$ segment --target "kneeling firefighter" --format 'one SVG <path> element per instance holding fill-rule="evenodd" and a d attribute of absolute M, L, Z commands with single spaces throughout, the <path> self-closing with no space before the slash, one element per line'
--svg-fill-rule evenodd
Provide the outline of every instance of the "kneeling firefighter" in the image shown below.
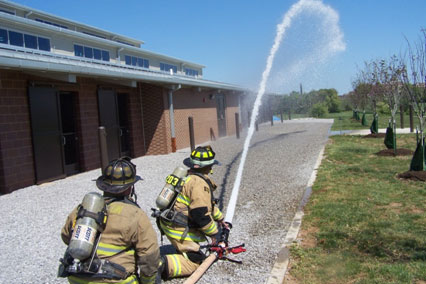
<path fill-rule="evenodd" d="M 120 283 L 124 284 L 137 283 L 156 283 L 157 271 L 161 264 L 157 236 L 146 214 L 137 204 L 134 184 L 141 179 L 136 173 L 136 167 L 127 156 L 110 162 L 96 182 L 97 187 L 103 191 L 103 196 L 94 192 L 86 194 L 82 203 L 70 213 L 61 232 L 61 238 L 68 247 L 61 262 L 58 277 L 68 277 L 69 283 L 81 284 L 90 283 Z"/>
<path fill-rule="evenodd" d="M 165 279 L 176 277 L 182 277 L 191 275 L 199 266 L 207 256 L 200 250 L 200 242 L 207 241 L 206 236 L 210 237 L 212 243 L 216 243 L 219 238 L 219 227 L 217 222 L 223 223 L 223 214 L 215 204 L 212 193 L 217 187 L 208 175 L 211 171 L 213 166 L 220 163 L 215 159 L 215 153 L 209 145 L 204 147 L 197 147 L 183 163 L 190 168 L 187 177 L 181 178 L 172 175 L 167 178 L 167 182 L 175 185 L 182 184 L 178 191 L 176 197 L 170 205 L 165 207 L 163 203 L 165 190 L 164 189 L 157 200 L 157 206 L 163 207 L 161 213 L 157 209 L 157 215 L 155 209 L 153 216 L 157 216 L 157 222 L 163 234 L 165 234 L 178 253 L 162 256 L 161 277 Z M 174 172 L 179 172 L 178 168 Z M 159 197 L 161 202 L 159 206 Z M 174 178 L 176 182 L 172 182 Z"/>

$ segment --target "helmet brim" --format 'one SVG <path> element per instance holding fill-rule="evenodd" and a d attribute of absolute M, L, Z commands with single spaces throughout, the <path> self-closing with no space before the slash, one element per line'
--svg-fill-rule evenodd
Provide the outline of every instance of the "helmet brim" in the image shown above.
<path fill-rule="evenodd" d="M 196 165 L 192 162 L 191 158 L 187 158 L 183 160 L 183 164 L 188 167 L 191 168 L 196 168 L 194 167 L 198 166 L 198 168 L 204 168 L 199 165 Z M 212 164 L 204 166 L 204 167 L 209 166 L 217 165 L 219 166 L 222 164 L 219 161 L 215 160 L 214 161 Z"/>
<path fill-rule="evenodd" d="M 100 176 L 96 181 L 96 186 L 102 191 L 110 193 L 117 194 L 121 193 L 125 191 L 130 187 L 132 186 L 137 182 L 144 179 L 137 175 L 135 177 L 135 181 L 132 181 L 134 182 L 123 185 L 111 185 L 105 182 L 105 178 L 104 176 Z"/>

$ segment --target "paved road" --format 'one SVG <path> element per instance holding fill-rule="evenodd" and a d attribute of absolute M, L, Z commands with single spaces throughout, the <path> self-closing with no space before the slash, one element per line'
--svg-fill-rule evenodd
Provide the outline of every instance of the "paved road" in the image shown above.
<path fill-rule="evenodd" d="M 293 120 L 282 123 L 278 122 L 272 127 L 268 124 L 261 125 L 259 131 L 255 133 L 247 159 L 233 223 L 234 227 L 230 236 L 231 245 L 245 243 L 248 251 L 235 257 L 244 261 L 243 265 L 226 262 L 219 262 L 213 265 L 199 283 L 263 283 L 267 280 L 277 253 L 285 237 L 287 229 L 301 199 L 319 153 L 327 141 L 331 120 Z M 0 268 L 0 283 L 67 283 L 64 279 L 55 278 L 58 262 L 66 247 L 61 241 L 59 234 L 67 214 L 80 202 L 86 192 L 96 191 L 94 180 L 100 173 L 100 169 L 39 186 L 31 186 L 7 195 L 0 196 Z M 135 159 L 138 172 L 145 180 L 136 185 L 139 205 L 148 213 L 153 206 L 156 197 L 163 185 L 164 179 L 190 153 L 188 148 L 169 155 L 148 156 Z M 232 188 L 239 162 L 244 136 L 239 141 L 234 137 L 221 138 L 211 144 L 223 166 L 215 168 L 213 176 L 219 186 L 215 196 L 221 199 L 221 205 L 225 212 Z M 162 251 L 169 250 L 166 239 Z M 184 280 L 172 280 L 167 283 L 180 283 Z"/>

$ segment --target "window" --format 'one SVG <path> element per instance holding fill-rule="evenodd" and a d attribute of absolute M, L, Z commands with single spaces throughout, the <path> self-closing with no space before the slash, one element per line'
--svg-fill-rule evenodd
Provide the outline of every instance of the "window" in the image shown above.
<path fill-rule="evenodd" d="M 161 71 L 170 72 L 168 71 L 173 70 L 173 73 L 177 73 L 177 66 L 169 64 L 164 63 L 160 63 L 160 69 Z"/>
<path fill-rule="evenodd" d="M 12 31 L 9 31 L 9 37 L 11 46 L 12 45 L 19 46 L 23 46 L 23 34 L 21 33 L 16 32 Z"/>
<path fill-rule="evenodd" d="M 188 76 L 193 76 L 195 77 L 199 75 L 199 72 L 196 70 L 188 68 L 185 69 L 185 74 Z"/>
<path fill-rule="evenodd" d="M 0 43 L 8 44 L 8 37 L 7 30 L 1 29 L 0 30 Z"/>
<path fill-rule="evenodd" d="M 108 51 L 103 50 L 101 51 L 102 55 L 102 60 L 104 61 L 108 61 L 109 63 L 110 59 L 110 56 Z"/>
<path fill-rule="evenodd" d="M 0 43 L 7 44 L 24 47 L 26 48 L 37 49 L 45 51 L 50 51 L 50 40 L 46 38 L 40 37 L 34 35 L 24 34 L 22 33 L 4 29 L 0 29 Z"/>
<path fill-rule="evenodd" d="M 78 45 L 74 45 L 75 56 L 78 56 L 83 57 L 83 46 Z"/>
<path fill-rule="evenodd" d="M 125 64 L 128 65 L 136 66 L 145 68 L 149 68 L 149 60 L 142 58 L 133 56 L 125 55 Z"/>
<path fill-rule="evenodd" d="M 37 37 L 32 35 L 24 34 L 24 40 L 26 49 L 27 48 L 37 49 Z"/>
<path fill-rule="evenodd" d="M 149 68 L 149 60 L 145 59 L 144 60 L 144 66 L 142 67 L 146 68 Z"/>
<path fill-rule="evenodd" d="M 99 60 L 103 59 L 102 58 L 101 50 L 94 48 L 93 51 L 93 58 Z"/>
<path fill-rule="evenodd" d="M 93 58 L 93 49 L 89 47 L 84 47 L 84 57 L 89 58 Z"/>
<path fill-rule="evenodd" d="M 139 66 L 143 66 L 141 67 L 145 66 L 143 64 L 143 59 L 141 58 L 137 58 L 137 65 Z"/>
<path fill-rule="evenodd" d="M 15 15 L 15 12 L 10 11 L 2 9 L 0 9 L 0 12 L 6 13 L 11 15 Z"/>
<path fill-rule="evenodd" d="M 50 52 L 51 48 L 50 50 L 50 40 L 46 38 L 38 37 L 38 46 L 39 50 L 48 51 Z"/>
<path fill-rule="evenodd" d="M 74 47 L 74 52 L 75 56 L 83 57 L 93 59 L 107 61 L 109 62 L 110 58 L 109 53 L 108 51 L 95 48 L 88 47 L 75 44 Z"/>

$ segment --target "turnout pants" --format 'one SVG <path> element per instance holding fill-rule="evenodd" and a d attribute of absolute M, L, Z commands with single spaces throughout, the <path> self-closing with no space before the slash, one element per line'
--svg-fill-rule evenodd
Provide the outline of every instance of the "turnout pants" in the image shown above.
<path fill-rule="evenodd" d="M 167 278 L 182 277 L 189 276 L 198 268 L 201 263 L 206 257 L 200 250 L 200 245 L 195 242 L 186 240 L 182 241 L 177 240 L 172 238 L 168 238 L 172 244 L 178 252 L 178 254 L 169 254 L 165 256 L 167 259 Z"/>

